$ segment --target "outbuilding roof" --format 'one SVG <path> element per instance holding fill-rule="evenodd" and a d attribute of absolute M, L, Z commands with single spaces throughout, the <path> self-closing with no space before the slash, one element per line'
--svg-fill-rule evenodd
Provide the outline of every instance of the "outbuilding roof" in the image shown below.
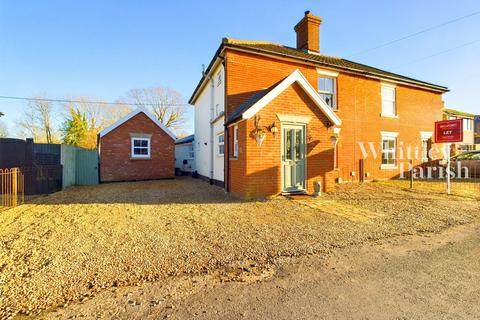
<path fill-rule="evenodd" d="M 176 140 L 175 144 L 177 145 L 182 144 L 190 143 L 194 141 L 194 134 L 187 136 Z"/>
<path fill-rule="evenodd" d="M 110 126 L 100 131 L 99 136 L 102 137 L 104 136 L 118 127 L 135 116 L 140 113 L 143 113 L 159 127 L 169 135 L 172 139 L 176 140 L 176 138 L 175 134 L 162 123 L 153 115 L 146 109 L 142 107 L 138 107 L 122 118 L 118 120 Z"/>

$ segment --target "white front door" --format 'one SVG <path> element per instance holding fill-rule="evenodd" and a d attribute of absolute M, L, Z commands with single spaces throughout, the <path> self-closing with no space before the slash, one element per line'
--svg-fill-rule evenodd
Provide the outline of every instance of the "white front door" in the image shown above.
<path fill-rule="evenodd" d="M 306 165 L 305 160 L 306 147 L 305 140 L 305 126 L 301 125 L 282 125 L 282 160 L 283 190 L 285 192 L 296 192 L 304 190 L 306 185 L 305 178 Z"/>

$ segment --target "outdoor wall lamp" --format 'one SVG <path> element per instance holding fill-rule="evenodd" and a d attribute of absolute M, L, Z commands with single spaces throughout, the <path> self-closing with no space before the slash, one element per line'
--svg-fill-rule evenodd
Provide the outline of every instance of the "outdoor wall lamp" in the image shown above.
<path fill-rule="evenodd" d="M 275 126 L 275 122 L 270 126 L 269 131 L 273 134 L 274 138 L 278 132 L 278 128 Z"/>

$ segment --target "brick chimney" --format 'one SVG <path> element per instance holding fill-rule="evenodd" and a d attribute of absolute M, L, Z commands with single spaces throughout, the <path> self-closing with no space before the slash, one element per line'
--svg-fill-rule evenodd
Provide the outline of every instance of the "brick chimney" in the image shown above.
<path fill-rule="evenodd" d="M 310 13 L 310 11 L 306 11 L 304 16 L 301 21 L 297 23 L 294 29 L 297 35 L 297 49 L 301 50 L 314 52 L 319 53 L 320 51 L 320 25 L 322 21 L 321 18 Z"/>

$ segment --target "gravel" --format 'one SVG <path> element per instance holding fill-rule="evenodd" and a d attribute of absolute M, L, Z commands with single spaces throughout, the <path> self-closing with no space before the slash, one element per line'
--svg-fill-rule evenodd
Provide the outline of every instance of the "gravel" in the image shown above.
<path fill-rule="evenodd" d="M 404 234 L 442 230 L 450 226 L 472 222 L 480 217 L 479 202 L 471 199 L 407 190 L 375 183 L 340 185 L 337 192 L 314 199 L 289 200 L 281 197 L 263 201 L 242 201 L 226 194 L 221 190 L 198 180 L 183 178 L 177 180 L 106 184 L 92 187 L 76 187 L 34 200 L 30 203 L 0 213 L 0 318 L 7 318 L 19 314 L 36 314 L 44 310 L 87 298 L 107 288 L 139 284 L 185 273 L 202 274 L 247 261 L 260 265 L 273 263 L 280 256 L 299 256 L 314 253 L 327 253 L 334 248 Z"/>

